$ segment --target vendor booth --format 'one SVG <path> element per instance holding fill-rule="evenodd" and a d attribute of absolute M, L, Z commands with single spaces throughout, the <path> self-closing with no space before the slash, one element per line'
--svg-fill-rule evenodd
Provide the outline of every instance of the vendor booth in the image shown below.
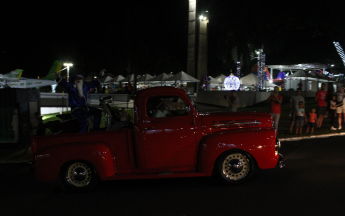
<path fill-rule="evenodd" d="M 288 91 L 295 90 L 299 88 L 306 92 L 317 92 L 320 87 L 322 83 L 325 83 L 327 87 L 333 87 L 334 91 L 337 92 L 337 85 L 331 74 L 326 71 L 329 65 L 317 63 L 302 63 L 304 64 L 284 65 L 266 65 L 271 70 L 271 74 L 273 74 L 273 70 L 278 70 L 283 73 L 285 72 L 286 75 L 284 79 L 284 89 Z"/>
<path fill-rule="evenodd" d="M 245 76 L 240 79 L 240 89 L 243 90 L 248 91 L 252 90 L 256 90 L 256 88 L 258 84 L 258 77 L 254 73 L 250 73 L 250 74 Z M 272 89 L 276 86 L 275 84 L 268 81 L 269 80 L 264 80 L 264 83 L 263 88 L 269 90 L 274 90 Z"/>
<path fill-rule="evenodd" d="M 321 86 L 322 83 L 326 83 L 327 90 L 331 84 L 335 92 L 337 91 L 337 86 L 336 81 L 328 77 L 318 75 L 311 71 L 309 72 L 301 70 L 300 70 L 288 76 L 284 79 L 285 87 L 286 90 L 296 90 L 296 89 L 301 87 L 302 91 L 311 92 L 317 92 Z"/>
<path fill-rule="evenodd" d="M 163 73 L 159 75 L 148 80 L 148 81 L 150 84 L 150 86 L 162 86 L 168 84 L 166 83 L 171 84 L 174 82 L 172 81 L 163 81 L 165 80 L 174 75 L 170 73 L 170 74 Z"/>

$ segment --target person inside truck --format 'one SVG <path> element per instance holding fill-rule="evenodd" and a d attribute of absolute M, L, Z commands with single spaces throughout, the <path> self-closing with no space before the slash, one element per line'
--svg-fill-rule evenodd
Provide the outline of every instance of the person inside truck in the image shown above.
<path fill-rule="evenodd" d="M 166 110 L 167 106 L 166 105 L 163 101 L 159 103 L 156 108 L 158 108 L 154 111 L 153 116 L 153 118 L 165 117 L 168 113 L 168 111 Z"/>
<path fill-rule="evenodd" d="M 60 76 L 59 72 L 54 72 L 54 75 L 58 84 L 65 89 L 68 94 L 68 103 L 71 108 L 72 113 L 78 120 L 80 128 L 79 132 L 87 132 L 88 123 L 87 122 L 87 115 L 94 115 L 94 120 L 93 127 L 92 131 L 98 131 L 100 126 L 101 117 L 102 111 L 94 107 L 89 107 L 87 104 L 87 92 L 92 88 L 97 88 L 100 84 L 100 80 L 96 79 L 89 82 L 84 82 L 84 78 L 82 74 L 77 74 L 73 76 L 70 82 Z M 100 76 L 102 77 L 106 74 L 104 69 L 100 72 Z"/>

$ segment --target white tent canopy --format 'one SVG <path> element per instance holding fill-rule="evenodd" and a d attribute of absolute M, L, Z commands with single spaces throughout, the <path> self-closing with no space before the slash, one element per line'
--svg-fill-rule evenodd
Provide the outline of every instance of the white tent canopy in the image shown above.
<path fill-rule="evenodd" d="M 131 74 L 130 76 L 125 78 L 121 80 L 119 80 L 119 82 L 123 82 L 127 83 L 128 82 L 128 77 L 129 79 L 130 82 L 134 82 L 134 74 Z"/>
<path fill-rule="evenodd" d="M 212 85 L 217 84 L 223 84 L 224 82 L 225 81 L 220 78 L 216 79 L 218 78 L 211 78 L 211 79 L 208 83 Z"/>
<path fill-rule="evenodd" d="M 159 83 L 164 84 L 162 83 L 166 81 L 163 81 L 167 79 L 170 77 L 174 75 L 170 74 L 163 73 L 147 81 L 150 83 Z"/>
<path fill-rule="evenodd" d="M 120 75 L 119 75 L 115 77 L 113 77 L 115 78 L 110 81 L 118 83 L 119 81 L 124 79 L 124 77 Z"/>
<path fill-rule="evenodd" d="M 144 75 L 143 76 L 138 78 L 137 81 L 137 83 L 145 83 L 152 79 L 154 77 L 149 74 L 146 74 Z"/>
<path fill-rule="evenodd" d="M 255 74 L 251 73 L 250 74 L 245 76 L 240 79 L 240 84 L 246 86 L 256 85 L 255 86 L 258 84 L 258 78 Z"/>
<path fill-rule="evenodd" d="M 224 83 L 224 80 L 228 77 L 222 74 L 221 75 L 214 78 L 214 79 L 220 81 L 218 82 Z"/>
<path fill-rule="evenodd" d="M 252 73 L 249 73 L 251 74 L 245 76 L 240 79 L 240 85 L 243 86 L 254 86 L 252 85 L 257 86 L 258 84 L 258 79 L 257 75 L 256 75 Z M 264 81 L 264 87 L 272 87 L 276 86 L 276 85 L 265 80 Z"/>
<path fill-rule="evenodd" d="M 285 78 L 295 77 L 296 79 L 296 77 L 301 78 L 307 78 L 311 80 L 316 80 L 318 79 L 316 75 L 316 74 L 309 73 L 305 71 L 301 70 L 299 70 L 290 75 Z"/>
<path fill-rule="evenodd" d="M 163 81 L 176 81 L 191 82 L 199 82 L 199 80 L 197 80 L 197 79 L 182 71 L 173 76 Z"/>
<path fill-rule="evenodd" d="M 110 83 L 112 81 L 113 77 L 109 76 L 106 76 L 104 80 L 103 79 L 103 83 Z"/>

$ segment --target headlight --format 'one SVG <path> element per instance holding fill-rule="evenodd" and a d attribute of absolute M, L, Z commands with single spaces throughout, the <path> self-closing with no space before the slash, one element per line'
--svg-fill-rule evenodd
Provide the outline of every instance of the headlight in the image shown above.
<path fill-rule="evenodd" d="M 276 146 L 275 144 L 276 149 L 279 149 L 281 147 L 281 143 L 279 139 L 276 138 Z"/>

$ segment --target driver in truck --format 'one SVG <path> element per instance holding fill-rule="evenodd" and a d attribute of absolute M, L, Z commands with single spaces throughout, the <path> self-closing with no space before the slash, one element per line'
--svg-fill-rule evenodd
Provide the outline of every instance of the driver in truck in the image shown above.
<path fill-rule="evenodd" d="M 167 107 L 165 103 L 164 102 L 160 102 L 157 106 L 157 108 L 153 114 L 153 117 L 156 118 L 165 117 L 168 113 L 168 111 L 166 109 Z"/>

